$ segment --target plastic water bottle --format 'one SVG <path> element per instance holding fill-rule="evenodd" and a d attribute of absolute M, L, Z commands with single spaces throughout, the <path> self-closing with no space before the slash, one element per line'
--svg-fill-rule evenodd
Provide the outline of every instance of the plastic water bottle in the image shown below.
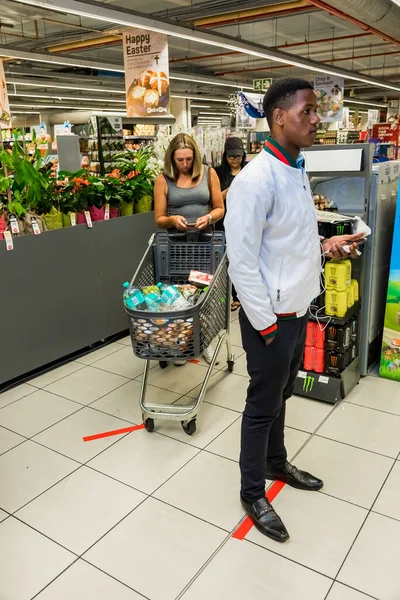
<path fill-rule="evenodd" d="M 145 310 L 146 308 L 145 297 L 139 289 L 130 286 L 129 282 L 125 282 L 123 285 L 124 290 L 123 293 L 123 300 L 126 307 L 131 310 Z"/>
<path fill-rule="evenodd" d="M 158 286 L 160 290 L 162 302 L 168 305 L 172 305 L 182 296 L 178 289 L 174 286 L 170 285 L 164 285 L 159 282 Z"/>

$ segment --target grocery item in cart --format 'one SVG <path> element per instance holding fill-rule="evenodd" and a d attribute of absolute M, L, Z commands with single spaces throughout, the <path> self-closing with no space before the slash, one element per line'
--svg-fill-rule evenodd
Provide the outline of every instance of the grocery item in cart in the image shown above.
<path fill-rule="evenodd" d="M 123 285 L 124 290 L 123 295 L 123 300 L 126 307 L 132 310 L 141 310 L 145 309 L 145 298 L 140 290 L 134 287 L 130 286 L 129 282 L 125 282 Z"/>
<path fill-rule="evenodd" d="M 205 287 L 209 286 L 212 280 L 213 276 L 213 275 L 207 273 L 203 273 L 198 271 L 192 270 L 189 275 L 189 282 L 194 284 L 197 286 L 201 287 Z"/>

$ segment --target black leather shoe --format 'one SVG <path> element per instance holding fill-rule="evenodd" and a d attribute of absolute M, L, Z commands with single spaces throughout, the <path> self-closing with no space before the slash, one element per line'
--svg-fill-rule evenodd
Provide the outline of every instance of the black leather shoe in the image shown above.
<path fill-rule="evenodd" d="M 254 503 L 250 504 L 244 501 L 241 496 L 241 503 L 247 514 L 252 520 L 255 526 L 261 533 L 275 541 L 284 542 L 289 539 L 289 535 L 282 521 L 266 498 L 262 498 Z"/>
<path fill-rule="evenodd" d="M 304 490 L 315 491 L 319 491 L 323 486 L 323 481 L 305 471 L 299 470 L 288 462 L 285 465 L 280 471 L 271 471 L 267 469 L 266 474 L 266 479 L 282 481 L 295 488 Z"/>

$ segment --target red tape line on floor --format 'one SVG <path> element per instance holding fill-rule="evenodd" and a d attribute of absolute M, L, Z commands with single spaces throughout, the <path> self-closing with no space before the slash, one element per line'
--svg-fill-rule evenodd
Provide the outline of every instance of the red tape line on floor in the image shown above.
<path fill-rule="evenodd" d="M 200 361 L 196 359 L 189 359 L 188 361 L 189 363 L 198 364 L 200 363 Z"/>
<path fill-rule="evenodd" d="M 101 433 L 83 437 L 83 441 L 86 442 L 112 436 L 119 435 L 137 430 L 144 429 L 146 425 L 142 424 L 140 425 L 132 426 L 116 430 Z"/>
<path fill-rule="evenodd" d="M 236 530 L 232 535 L 232 537 L 239 540 L 243 540 L 249 532 L 253 526 L 253 522 L 249 516 L 243 522 Z M 281 481 L 275 481 L 267 491 L 266 494 L 266 498 L 271 502 L 273 501 L 283 488 L 285 485 L 285 483 Z"/>

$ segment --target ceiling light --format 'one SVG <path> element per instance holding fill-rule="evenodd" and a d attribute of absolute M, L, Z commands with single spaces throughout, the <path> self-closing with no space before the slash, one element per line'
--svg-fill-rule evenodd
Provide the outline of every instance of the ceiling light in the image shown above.
<path fill-rule="evenodd" d="M 189 96 L 185 95 L 171 94 L 171 97 L 174 98 L 186 99 L 195 100 L 201 100 L 201 97 L 197 96 Z M 205 97 L 206 101 L 217 102 L 221 102 L 225 104 L 227 103 L 227 99 L 213 98 L 206 98 Z"/>
<path fill-rule="evenodd" d="M 202 115 L 208 115 L 225 116 L 231 116 L 231 113 L 213 112 L 200 111 L 199 114 Z"/>
<path fill-rule="evenodd" d="M 123 94 L 123 95 L 127 94 L 125 90 L 112 89 L 94 86 L 88 87 L 71 84 L 53 83 L 51 81 L 39 82 L 34 80 L 30 81 L 26 79 L 17 79 L 13 77 L 9 80 L 6 73 L 7 85 L 13 85 L 33 87 L 47 88 L 62 89 L 74 91 L 87 91 L 103 93 Z"/>
<path fill-rule="evenodd" d="M 103 22 L 116 24 L 125 27 L 136 27 L 151 31 L 157 32 L 187 40 L 225 49 L 231 51 L 237 51 L 243 54 L 269 60 L 283 64 L 287 64 L 314 72 L 343 77 L 348 79 L 391 90 L 400 91 L 400 87 L 391 85 L 379 80 L 344 69 L 336 69 L 325 65 L 280 51 L 267 48 L 257 44 L 238 40 L 230 36 L 214 32 L 209 32 L 194 28 L 192 29 L 179 25 L 158 21 L 151 16 L 134 13 L 122 8 L 112 8 L 103 2 L 86 2 L 82 0 L 15 0 L 21 3 L 33 6 L 37 6 L 50 10 L 99 20 Z M 0 50 L 3 56 L 15 56 L 19 52 L 11 48 L 9 53 Z M 112 66 L 108 65 L 102 70 L 120 71 Z M 56 57 L 51 57 L 53 63 L 60 59 Z"/>
<path fill-rule="evenodd" d="M 71 100 L 77 100 L 77 101 L 81 100 L 85 101 L 102 102 L 119 103 L 126 104 L 126 100 L 120 100 L 108 98 L 83 97 L 77 96 L 79 97 L 63 96 L 49 94 L 47 95 L 33 94 L 17 93 L 11 92 L 13 93 L 8 93 L 8 96 L 15 96 L 23 98 L 41 98 L 48 99 Z"/>
<path fill-rule="evenodd" d="M 352 98 L 344 98 L 344 102 L 346 102 L 350 104 L 358 104 L 362 105 L 378 107 L 383 108 L 387 108 L 387 104 L 377 103 L 366 101 L 353 100 Z"/>
<path fill-rule="evenodd" d="M 57 109 L 62 108 L 62 109 L 85 110 L 94 110 L 93 107 L 82 106 L 76 105 L 73 106 L 69 105 L 62 105 L 52 104 L 48 105 L 46 104 L 42 105 L 40 104 L 30 104 L 10 103 L 10 108 L 15 107 L 25 108 L 30 109 L 30 108 L 37 109 Z"/>
<path fill-rule="evenodd" d="M 11 114 L 27 114 L 28 112 L 28 111 L 16 110 L 11 110 Z M 34 114 L 40 114 L 40 112 L 38 111 L 33 111 L 29 110 L 29 114 L 29 115 Z"/>
<path fill-rule="evenodd" d="M 190 104 L 191 108 L 211 108 L 211 105 L 198 105 Z"/>
<path fill-rule="evenodd" d="M 234 82 L 229 82 L 221 80 L 215 79 L 211 80 L 206 78 L 186 75 L 170 74 L 169 78 L 173 80 L 193 82 L 226 87 L 232 87 L 236 89 L 242 89 L 253 90 L 252 86 L 242 84 Z"/>

